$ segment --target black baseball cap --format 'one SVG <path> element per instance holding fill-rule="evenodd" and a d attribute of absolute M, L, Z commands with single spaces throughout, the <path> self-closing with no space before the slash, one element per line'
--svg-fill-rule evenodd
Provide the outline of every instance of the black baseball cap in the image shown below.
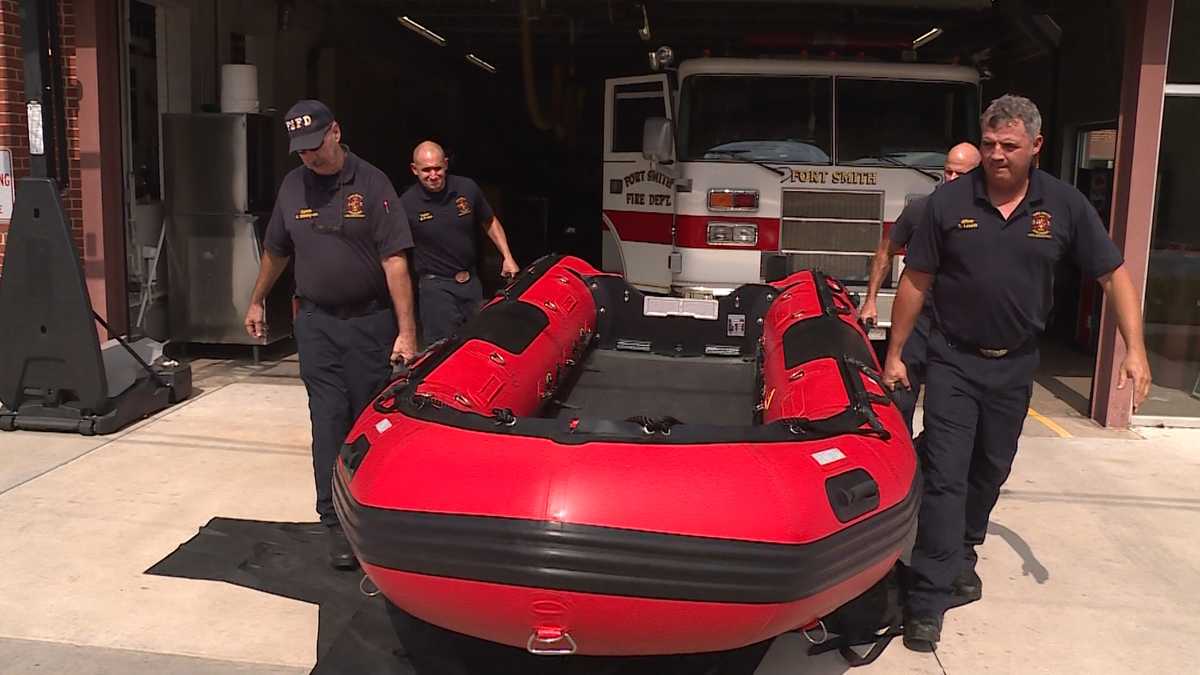
<path fill-rule="evenodd" d="M 290 108 L 284 121 L 290 139 L 289 152 L 293 153 L 303 150 L 313 150 L 321 145 L 326 131 L 334 119 L 332 112 L 326 105 L 316 100 L 307 99 L 299 101 Z"/>

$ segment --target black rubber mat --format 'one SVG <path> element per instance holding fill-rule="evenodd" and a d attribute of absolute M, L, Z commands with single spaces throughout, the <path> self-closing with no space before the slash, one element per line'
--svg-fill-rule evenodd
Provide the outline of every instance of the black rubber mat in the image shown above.
<path fill-rule="evenodd" d="M 387 603 L 382 596 L 367 597 L 358 590 L 362 572 L 336 572 L 327 565 L 325 527 L 316 523 L 285 523 L 222 518 L 214 518 L 199 530 L 198 534 L 145 572 L 153 575 L 221 581 L 315 604 L 320 607 L 314 674 L 521 675 L 752 675 L 769 647 L 769 641 L 733 651 L 690 655 L 645 657 L 537 657 L 520 650 L 457 634 L 421 621 Z"/>
<path fill-rule="evenodd" d="M 652 418 L 673 417 L 684 422 L 735 426 L 752 424 L 756 399 L 754 389 L 754 364 L 731 358 L 686 357 L 674 358 L 636 352 L 621 352 L 597 349 L 592 351 L 584 365 L 584 369 L 563 401 L 566 405 L 555 412 L 557 417 L 583 417 L 615 419 L 643 416 Z"/>

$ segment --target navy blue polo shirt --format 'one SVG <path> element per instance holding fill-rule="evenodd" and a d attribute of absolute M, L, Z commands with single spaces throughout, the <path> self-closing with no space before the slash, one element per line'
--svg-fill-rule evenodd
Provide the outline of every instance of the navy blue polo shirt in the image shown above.
<path fill-rule="evenodd" d="M 889 239 L 894 248 L 900 248 L 909 246 L 918 225 L 925 220 L 929 194 L 912 199 L 908 202 L 895 222 L 889 232 Z M 913 330 L 922 335 L 927 335 L 933 320 L 934 312 L 932 299 L 927 294 L 921 317 L 925 321 L 918 321 Z"/>
<path fill-rule="evenodd" d="M 327 308 L 354 305 L 376 300 L 390 304 L 386 279 L 380 260 L 412 247 L 413 242 L 406 215 L 390 181 L 384 172 L 348 151 L 340 174 L 328 176 L 316 174 L 302 165 L 289 172 L 281 184 L 265 236 L 264 247 L 275 256 L 296 258 L 294 270 L 297 294 Z"/>
<path fill-rule="evenodd" d="M 906 264 L 916 270 L 934 274 L 933 299 L 940 326 L 949 339 L 990 348 L 1017 348 L 1041 333 L 1053 304 L 1053 276 L 1056 263 L 1064 255 L 1071 255 L 1085 273 L 1095 278 L 1111 273 L 1124 262 L 1120 252 L 1109 237 L 1094 207 L 1076 188 L 1040 170 L 1032 170 L 1026 197 L 1006 220 L 988 199 L 982 166 L 963 177 L 939 188 L 928 199 L 925 221 L 918 227 L 908 249 Z"/>
<path fill-rule="evenodd" d="M 928 195 L 914 198 L 908 202 L 895 222 L 889 232 L 889 240 L 898 248 L 907 246 L 912 238 L 917 225 L 925 219 L 925 212 Z"/>
<path fill-rule="evenodd" d="M 433 274 L 450 278 L 461 271 L 474 269 L 477 255 L 477 241 L 482 229 L 492 222 L 494 213 L 478 185 L 469 178 L 447 174 L 442 191 L 431 193 L 419 182 L 406 190 L 401 198 L 415 242 L 414 265 L 418 274 Z"/>

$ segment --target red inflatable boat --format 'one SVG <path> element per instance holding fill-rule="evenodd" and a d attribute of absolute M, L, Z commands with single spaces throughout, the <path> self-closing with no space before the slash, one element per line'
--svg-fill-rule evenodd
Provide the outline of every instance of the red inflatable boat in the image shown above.
<path fill-rule="evenodd" d="M 903 420 L 878 383 L 878 363 L 845 290 L 833 279 L 806 270 L 772 284 L 745 285 L 717 302 L 645 296 L 622 280 L 570 257 L 540 259 L 453 338 L 435 347 L 378 397 L 349 433 L 335 473 L 335 505 L 364 571 L 391 602 L 417 617 L 452 630 L 539 653 L 664 654 L 731 649 L 810 625 L 873 585 L 889 570 L 914 532 L 919 497 L 917 463 Z"/>

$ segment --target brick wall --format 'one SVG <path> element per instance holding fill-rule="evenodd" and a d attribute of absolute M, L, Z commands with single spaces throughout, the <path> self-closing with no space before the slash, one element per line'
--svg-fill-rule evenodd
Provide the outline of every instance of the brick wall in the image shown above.
<path fill-rule="evenodd" d="M 20 14 L 17 0 L 0 0 L 0 146 L 12 150 L 15 177 L 29 176 L 30 162 L 26 124 L 23 62 L 20 32 Z M 82 252 L 82 205 L 80 188 L 79 115 L 79 101 L 80 89 L 76 78 L 75 61 L 76 34 L 74 0 L 59 0 L 60 17 L 62 68 L 65 81 L 70 188 L 64 196 L 64 206 L 71 224 L 76 246 Z M 8 226 L 0 224 L 0 273 L 2 273 Z"/>
<path fill-rule="evenodd" d="M 19 14 L 16 0 L 0 0 L 0 147 L 8 147 L 12 151 L 15 176 L 27 175 L 29 171 L 28 142 L 25 128 L 23 60 L 20 55 Z M 2 270 L 8 226 L 0 223 L 0 270 Z"/>

